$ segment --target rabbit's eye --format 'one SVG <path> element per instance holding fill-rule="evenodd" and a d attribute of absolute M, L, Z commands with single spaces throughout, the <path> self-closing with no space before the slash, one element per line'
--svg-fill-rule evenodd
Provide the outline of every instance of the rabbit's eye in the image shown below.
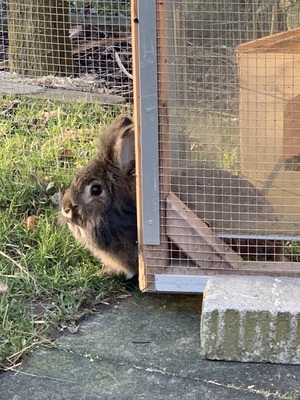
<path fill-rule="evenodd" d="M 102 189 L 100 185 L 96 184 L 95 184 L 91 186 L 90 190 L 90 194 L 93 196 L 97 196 L 101 195 L 102 191 Z"/>

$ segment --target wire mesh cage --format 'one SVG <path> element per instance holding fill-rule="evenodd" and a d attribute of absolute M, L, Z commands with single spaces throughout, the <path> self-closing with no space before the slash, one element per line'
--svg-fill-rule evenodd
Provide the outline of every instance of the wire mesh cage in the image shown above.
<path fill-rule="evenodd" d="M 69 165 L 69 170 L 66 175 L 62 172 L 61 184 L 67 183 L 76 169 L 88 161 L 92 154 L 92 141 L 97 138 L 99 131 L 121 112 L 131 114 L 133 91 L 131 32 L 130 19 L 130 3 L 126 1 L 49 1 L 45 0 L 25 1 L 17 1 L 10 2 L 0 1 L 0 88 L 1 138 L 2 156 L 5 162 L 1 164 L 12 171 L 17 169 L 20 176 L 29 177 L 42 175 L 60 174 L 59 168 Z M 44 156 L 43 172 L 38 171 L 42 163 L 38 155 Z M 10 149 L 16 146 L 16 154 L 12 155 Z M 3 172 L 3 181 L 9 180 Z M 57 179 L 55 190 L 61 183 Z M 21 155 L 17 149 L 23 147 Z"/>
<path fill-rule="evenodd" d="M 134 1 L 132 9 L 134 58 L 137 142 L 137 159 L 139 190 L 137 195 L 140 248 L 140 284 L 142 289 L 149 291 L 201 291 L 209 276 L 216 274 L 277 275 L 300 276 L 300 267 L 298 260 L 300 234 L 299 161 L 299 19 L 298 2 L 282 2 L 262 3 L 254 1 L 185 1 L 167 0 L 146 2 Z"/>
<path fill-rule="evenodd" d="M 134 80 L 134 105 L 136 132 L 137 196 L 140 257 L 140 287 L 149 291 L 200 291 L 208 276 L 215 274 L 256 274 L 300 276 L 298 258 L 300 238 L 299 213 L 299 76 L 299 1 L 278 1 L 273 2 L 209 0 L 199 1 L 154 0 L 129 2 L 124 0 L 96 1 L 35 1 L 0 2 L 0 36 L 1 148 L 1 165 L 3 185 L 0 213 L 16 204 L 18 218 L 39 212 L 37 203 L 47 205 L 50 197 L 60 184 L 68 183 L 75 170 L 92 157 L 91 142 L 98 135 L 99 127 L 121 112 L 131 113 Z M 20 199 L 25 192 L 30 201 Z"/>

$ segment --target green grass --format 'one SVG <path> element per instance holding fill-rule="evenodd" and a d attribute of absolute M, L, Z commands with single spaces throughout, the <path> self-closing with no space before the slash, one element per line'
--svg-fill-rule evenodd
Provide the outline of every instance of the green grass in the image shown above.
<path fill-rule="evenodd" d="M 239 127 L 237 119 L 226 115 L 224 116 L 220 113 L 202 113 L 197 110 L 197 115 L 189 115 L 189 124 L 186 129 L 190 137 L 190 147 L 189 147 L 192 164 L 198 163 L 199 165 L 206 164 L 212 165 L 215 167 L 222 168 L 230 171 L 234 174 L 238 175 L 240 171 L 238 150 L 239 142 Z"/>
<path fill-rule="evenodd" d="M 66 229 L 57 225 L 57 206 L 53 204 L 52 197 L 61 187 L 67 185 L 78 168 L 88 162 L 94 152 L 94 143 L 100 130 L 122 111 L 119 107 L 103 107 L 97 104 L 72 104 L 24 98 L 5 97 L 0 100 L 0 243 L 0 370 L 8 369 L 17 365 L 21 360 L 23 353 L 48 340 L 49 331 L 54 328 L 74 330 L 76 326 L 76 321 L 88 312 L 106 296 L 116 294 L 121 289 L 121 280 L 101 275 L 101 264 L 77 245 Z M 36 224 L 28 226 L 28 217 L 33 218 Z"/>

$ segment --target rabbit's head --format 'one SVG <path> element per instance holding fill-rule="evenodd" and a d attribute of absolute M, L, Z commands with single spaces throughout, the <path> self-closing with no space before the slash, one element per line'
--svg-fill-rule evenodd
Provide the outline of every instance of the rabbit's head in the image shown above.
<path fill-rule="evenodd" d="M 104 263 L 106 272 L 124 273 L 129 277 L 137 273 L 137 230 L 136 217 L 134 131 L 131 118 L 124 116 L 120 116 L 112 124 L 100 137 L 95 158 L 86 166 L 79 171 L 62 197 L 61 202 L 60 221 L 67 224 L 74 237 Z"/>

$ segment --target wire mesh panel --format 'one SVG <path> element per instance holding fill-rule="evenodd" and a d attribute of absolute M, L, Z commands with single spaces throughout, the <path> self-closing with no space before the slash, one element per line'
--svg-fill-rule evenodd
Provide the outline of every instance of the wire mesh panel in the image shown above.
<path fill-rule="evenodd" d="M 156 19 L 153 23 L 156 33 L 159 140 L 160 214 L 160 246 L 142 246 L 141 286 L 146 290 L 197 291 L 182 284 L 184 276 L 202 277 L 219 273 L 257 274 L 300 276 L 298 260 L 300 234 L 299 147 L 299 91 L 300 87 L 299 50 L 299 11 L 293 2 L 262 3 L 254 1 L 183 1 L 169 0 L 155 2 Z M 138 36 L 142 33 L 144 2 L 140 1 L 136 11 L 139 21 Z M 143 121 L 143 100 L 142 96 L 140 112 Z M 148 183 L 143 181 L 144 188 L 152 190 Z M 141 47 L 137 50 L 142 53 L 150 50 Z"/>
<path fill-rule="evenodd" d="M 37 84 L 45 88 L 69 90 L 74 90 L 84 92 L 119 95 L 128 100 L 132 100 L 131 40 L 130 23 L 130 2 L 117 0 L 105 1 L 50 1 L 46 0 L 20 1 L 8 2 L 2 1 L 0 5 L 1 39 L 1 70 L 7 72 L 7 79 L 13 80 L 13 72 L 31 84 Z"/>
<path fill-rule="evenodd" d="M 17 1 L 10 2 L 0 1 L 0 84 L 1 146 L 5 164 L 11 170 L 18 170 L 19 175 L 28 178 L 29 173 L 41 180 L 39 168 L 43 164 L 43 176 L 59 175 L 59 168 L 70 165 L 67 174 L 62 173 L 61 182 L 55 181 L 55 190 L 61 184 L 66 184 L 76 169 L 89 161 L 93 154 L 93 140 L 97 138 L 100 130 L 110 122 L 114 117 L 123 112 L 131 114 L 133 90 L 130 14 L 130 2 L 115 0 L 107 1 L 51 1 L 47 0 Z M 11 154 L 12 146 L 16 146 L 16 154 Z M 22 153 L 18 154 L 18 147 L 23 147 Z M 1 175 L 5 182 L 9 179 Z M 30 156 L 36 151 L 35 158 Z"/>
<path fill-rule="evenodd" d="M 120 0 L 96 1 L 15 0 L 7 2 L 0 1 L 0 223 L 1 277 L 10 276 L 4 260 L 22 264 L 31 271 L 37 267 L 38 273 L 52 274 L 58 264 L 67 269 L 72 267 L 68 251 L 76 251 L 76 245 L 68 239 L 68 232 L 59 227 L 57 221 L 59 193 L 61 187 L 68 187 L 76 172 L 93 158 L 99 133 L 120 113 L 132 114 L 132 62 L 130 12 L 130 2 Z M 87 265 L 79 254 L 78 264 Z M 101 264 L 94 260 L 94 264 L 100 268 Z"/>
<path fill-rule="evenodd" d="M 53 193 L 61 185 L 69 183 L 72 176 L 78 168 L 88 162 L 93 154 L 93 142 L 98 136 L 103 126 L 109 124 L 114 117 L 123 112 L 131 114 L 133 91 L 131 34 L 130 17 L 130 2 L 115 0 L 105 1 L 51 1 L 47 0 L 19 1 L 0 1 L 0 116 L 2 160 L 1 167 L 17 173 L 22 182 L 26 181 L 29 189 L 37 183 L 39 192 L 39 179 L 44 189 L 48 186 L 43 177 L 54 175 L 55 182 L 49 193 Z M 6 182 L 12 179 L 1 169 L 0 179 Z M 10 197 L 9 192 L 3 191 L 3 198 Z M 11 148 L 17 149 L 13 155 Z"/>

